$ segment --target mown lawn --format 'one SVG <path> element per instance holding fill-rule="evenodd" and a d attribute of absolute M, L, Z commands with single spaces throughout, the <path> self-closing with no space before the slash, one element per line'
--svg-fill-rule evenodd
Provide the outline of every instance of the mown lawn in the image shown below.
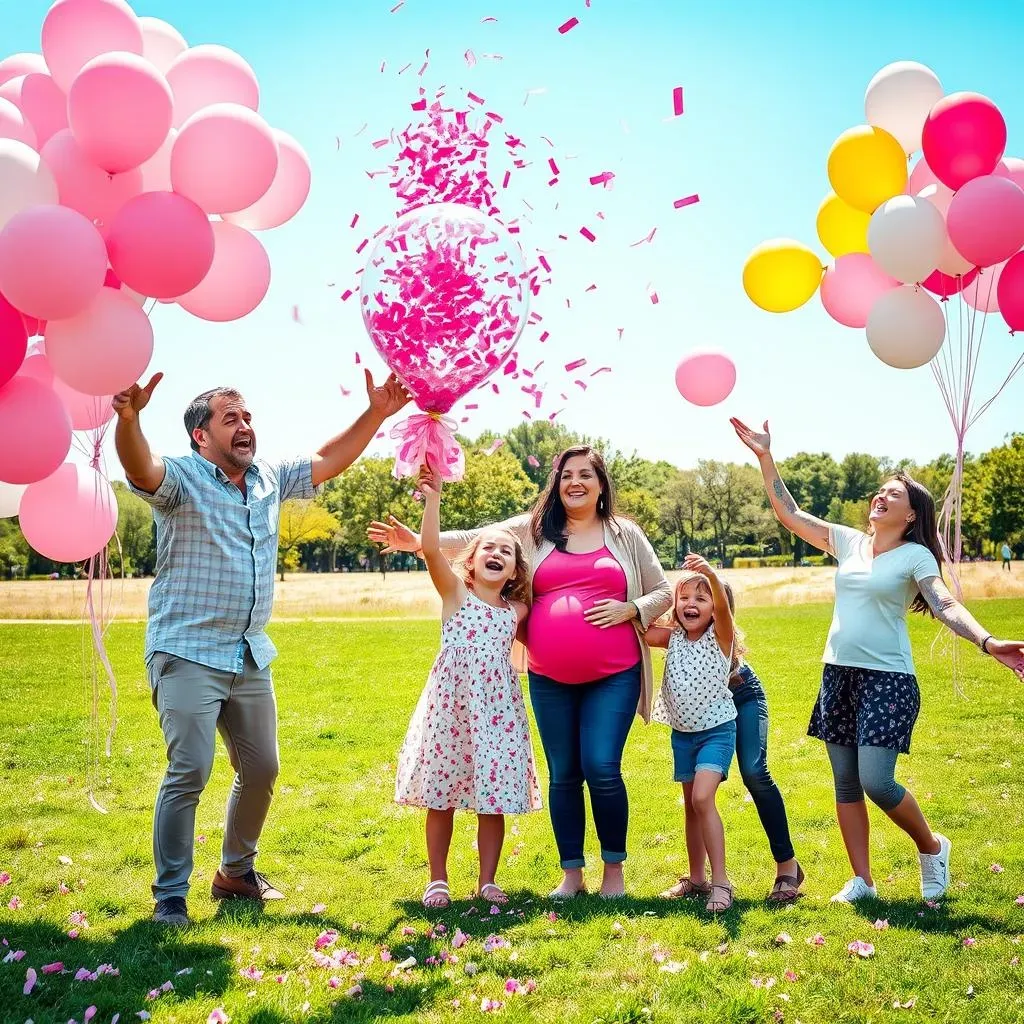
<path fill-rule="evenodd" d="M 665 728 L 636 724 L 628 745 L 626 771 L 632 806 L 629 882 L 634 897 L 614 904 L 590 897 L 557 907 L 544 898 L 559 876 L 546 812 L 520 818 L 509 831 L 501 880 L 515 895 L 506 913 L 468 899 L 474 877 L 473 818 L 458 819 L 451 869 L 456 902 L 448 913 L 426 913 L 417 902 L 426 878 L 421 816 L 391 804 L 394 757 L 436 647 L 436 621 L 289 623 L 274 627 L 283 770 L 258 863 L 290 897 L 267 910 L 212 904 L 207 889 L 218 860 L 223 805 L 231 773 L 222 749 L 200 810 L 190 930 L 166 932 L 150 924 L 150 813 L 165 757 L 141 664 L 142 626 L 113 626 L 109 644 L 121 687 L 120 719 L 112 759 L 99 757 L 97 797 L 108 815 L 90 809 L 86 783 L 98 748 L 89 724 L 83 631 L 73 626 L 0 626 L 0 871 L 11 875 L 0 896 L 0 1021 L 82 1022 L 93 1005 L 97 1023 L 149 1013 L 154 1021 L 205 1022 L 217 1008 L 236 1022 L 478 1019 L 482 1004 L 509 1021 L 843 1022 L 905 1020 L 997 1022 L 1024 1020 L 1024 899 L 1022 786 L 1024 690 L 1011 675 L 964 649 L 964 699 L 954 694 L 948 653 L 930 650 L 936 627 L 917 621 L 913 630 L 925 707 L 901 779 L 915 790 L 934 825 L 953 839 L 954 888 L 939 908 L 921 906 L 915 850 L 880 814 L 873 814 L 876 877 L 883 899 L 852 909 L 828 905 L 848 873 L 834 818 L 827 759 L 820 744 L 805 737 L 829 612 L 826 606 L 750 610 L 740 616 L 772 706 L 771 761 L 788 803 L 797 850 L 808 876 L 806 899 L 787 909 L 763 904 L 773 869 L 757 818 L 735 771 L 721 797 L 737 900 L 732 911 L 713 921 L 698 904 L 661 902 L 656 894 L 686 869 L 682 821 Z M 974 608 L 994 633 L 1024 632 L 1024 601 L 990 601 Z M 312 954 L 319 935 L 333 929 L 339 937 L 322 951 L 334 963 L 319 967 Z M 847 952 L 855 939 L 874 944 L 870 959 Z M 29 966 L 39 974 L 32 994 L 22 995 Z M 69 938 L 75 912 L 84 912 L 88 925 Z M 75 979 L 109 963 L 120 973 Z M 509 994 L 509 978 L 532 990 Z M 469 939 L 453 945 L 457 928 Z"/>

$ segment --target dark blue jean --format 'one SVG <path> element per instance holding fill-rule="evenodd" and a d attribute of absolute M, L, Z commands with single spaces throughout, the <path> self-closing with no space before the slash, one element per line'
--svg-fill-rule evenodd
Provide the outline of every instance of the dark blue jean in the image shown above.
<path fill-rule="evenodd" d="M 585 806 L 583 787 L 585 781 L 590 793 L 591 805 L 603 862 L 618 863 L 625 860 L 628 819 L 628 801 L 621 770 L 621 761 L 626 739 L 636 713 L 640 694 L 641 665 L 587 684 L 564 684 L 531 671 L 529 675 L 531 701 L 549 771 L 548 806 L 562 869 L 584 868 Z"/>
<path fill-rule="evenodd" d="M 783 798 L 767 767 L 768 706 L 763 686 L 751 668 L 744 663 L 738 670 L 743 682 L 732 691 L 737 710 L 737 760 L 743 781 L 750 794 L 769 842 L 772 855 L 777 864 L 787 861 L 795 856 L 791 840 Z"/>

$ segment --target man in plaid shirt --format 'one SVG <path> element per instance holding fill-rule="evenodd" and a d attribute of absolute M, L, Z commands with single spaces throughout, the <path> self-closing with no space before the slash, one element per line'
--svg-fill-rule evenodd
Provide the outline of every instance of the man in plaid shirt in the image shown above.
<path fill-rule="evenodd" d="M 131 488 L 153 507 L 157 533 L 157 575 L 150 592 L 145 656 L 152 695 L 167 746 L 168 766 L 156 801 L 154 831 L 156 922 L 180 925 L 189 923 L 186 901 L 192 869 L 196 807 L 212 769 L 216 733 L 220 731 L 236 774 L 227 806 L 221 864 L 212 883 L 213 898 L 283 899 L 282 895 L 254 866 L 258 839 L 268 812 L 278 771 L 277 716 L 270 664 L 277 651 L 264 631 L 271 612 L 278 543 L 278 516 L 282 500 L 313 497 L 319 485 L 341 473 L 358 458 L 385 420 L 404 406 L 410 398 L 393 375 L 378 388 L 366 372 L 368 407 L 349 429 L 324 444 L 315 455 L 274 465 L 256 459 L 256 437 L 244 397 L 232 388 L 215 388 L 196 397 L 183 417 L 193 452 L 184 458 L 162 458 L 152 453 L 138 421 L 162 375 L 115 396 L 117 453 Z"/>

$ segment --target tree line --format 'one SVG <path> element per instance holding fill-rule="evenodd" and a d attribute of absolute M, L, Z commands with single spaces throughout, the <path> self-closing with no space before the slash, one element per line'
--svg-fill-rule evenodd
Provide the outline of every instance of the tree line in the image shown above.
<path fill-rule="evenodd" d="M 586 442 L 603 452 L 616 490 L 618 511 L 635 519 L 649 536 L 666 568 L 678 565 L 690 550 L 728 565 L 797 564 L 822 560 L 779 526 L 770 507 L 755 466 L 701 459 L 692 470 L 618 451 L 611 442 L 575 433 L 558 424 L 526 422 L 503 434 L 485 433 L 475 439 L 461 438 L 467 460 L 464 480 L 446 487 L 442 518 L 446 528 L 470 528 L 527 511 L 545 484 L 555 456 L 569 445 Z M 393 478 L 391 457 L 365 457 L 328 484 L 313 502 L 286 502 L 281 509 L 279 571 L 383 571 L 415 568 L 415 557 L 402 554 L 384 557 L 366 540 L 366 523 L 391 514 L 416 526 L 422 510 L 412 481 Z M 837 461 L 827 453 L 800 452 L 778 463 L 782 476 L 800 506 L 815 516 L 860 528 L 866 527 L 869 498 L 882 481 L 897 470 L 909 471 L 940 501 L 952 477 L 954 461 L 948 454 L 922 465 L 854 452 Z M 968 456 L 964 467 L 963 538 L 965 557 L 985 558 L 1007 541 L 1018 558 L 1024 551 L 1024 433 L 983 454 Z M 107 553 L 116 574 L 151 575 L 155 568 L 155 537 L 150 508 L 122 484 L 114 483 L 119 509 L 118 532 Z M 0 577 L 71 575 L 73 567 L 55 565 L 30 549 L 13 520 L 0 520 Z"/>

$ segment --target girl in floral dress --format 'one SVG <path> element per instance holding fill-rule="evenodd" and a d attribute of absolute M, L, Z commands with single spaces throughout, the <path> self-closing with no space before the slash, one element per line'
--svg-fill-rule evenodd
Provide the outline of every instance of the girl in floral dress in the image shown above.
<path fill-rule="evenodd" d="M 527 614 L 528 569 L 519 540 L 504 529 L 483 530 L 451 566 L 440 547 L 440 478 L 428 467 L 420 476 L 419 487 L 425 498 L 421 548 L 433 583 L 442 599 L 442 645 L 410 723 L 399 757 L 395 794 L 397 803 L 427 808 L 426 839 L 430 876 L 422 901 L 426 907 L 443 908 L 451 904 L 447 867 L 455 809 L 475 810 L 478 818 L 479 897 L 500 905 L 509 899 L 494 881 L 506 830 L 504 816 L 539 809 L 541 804 L 524 701 L 517 673 L 510 661 L 512 643 Z"/>

